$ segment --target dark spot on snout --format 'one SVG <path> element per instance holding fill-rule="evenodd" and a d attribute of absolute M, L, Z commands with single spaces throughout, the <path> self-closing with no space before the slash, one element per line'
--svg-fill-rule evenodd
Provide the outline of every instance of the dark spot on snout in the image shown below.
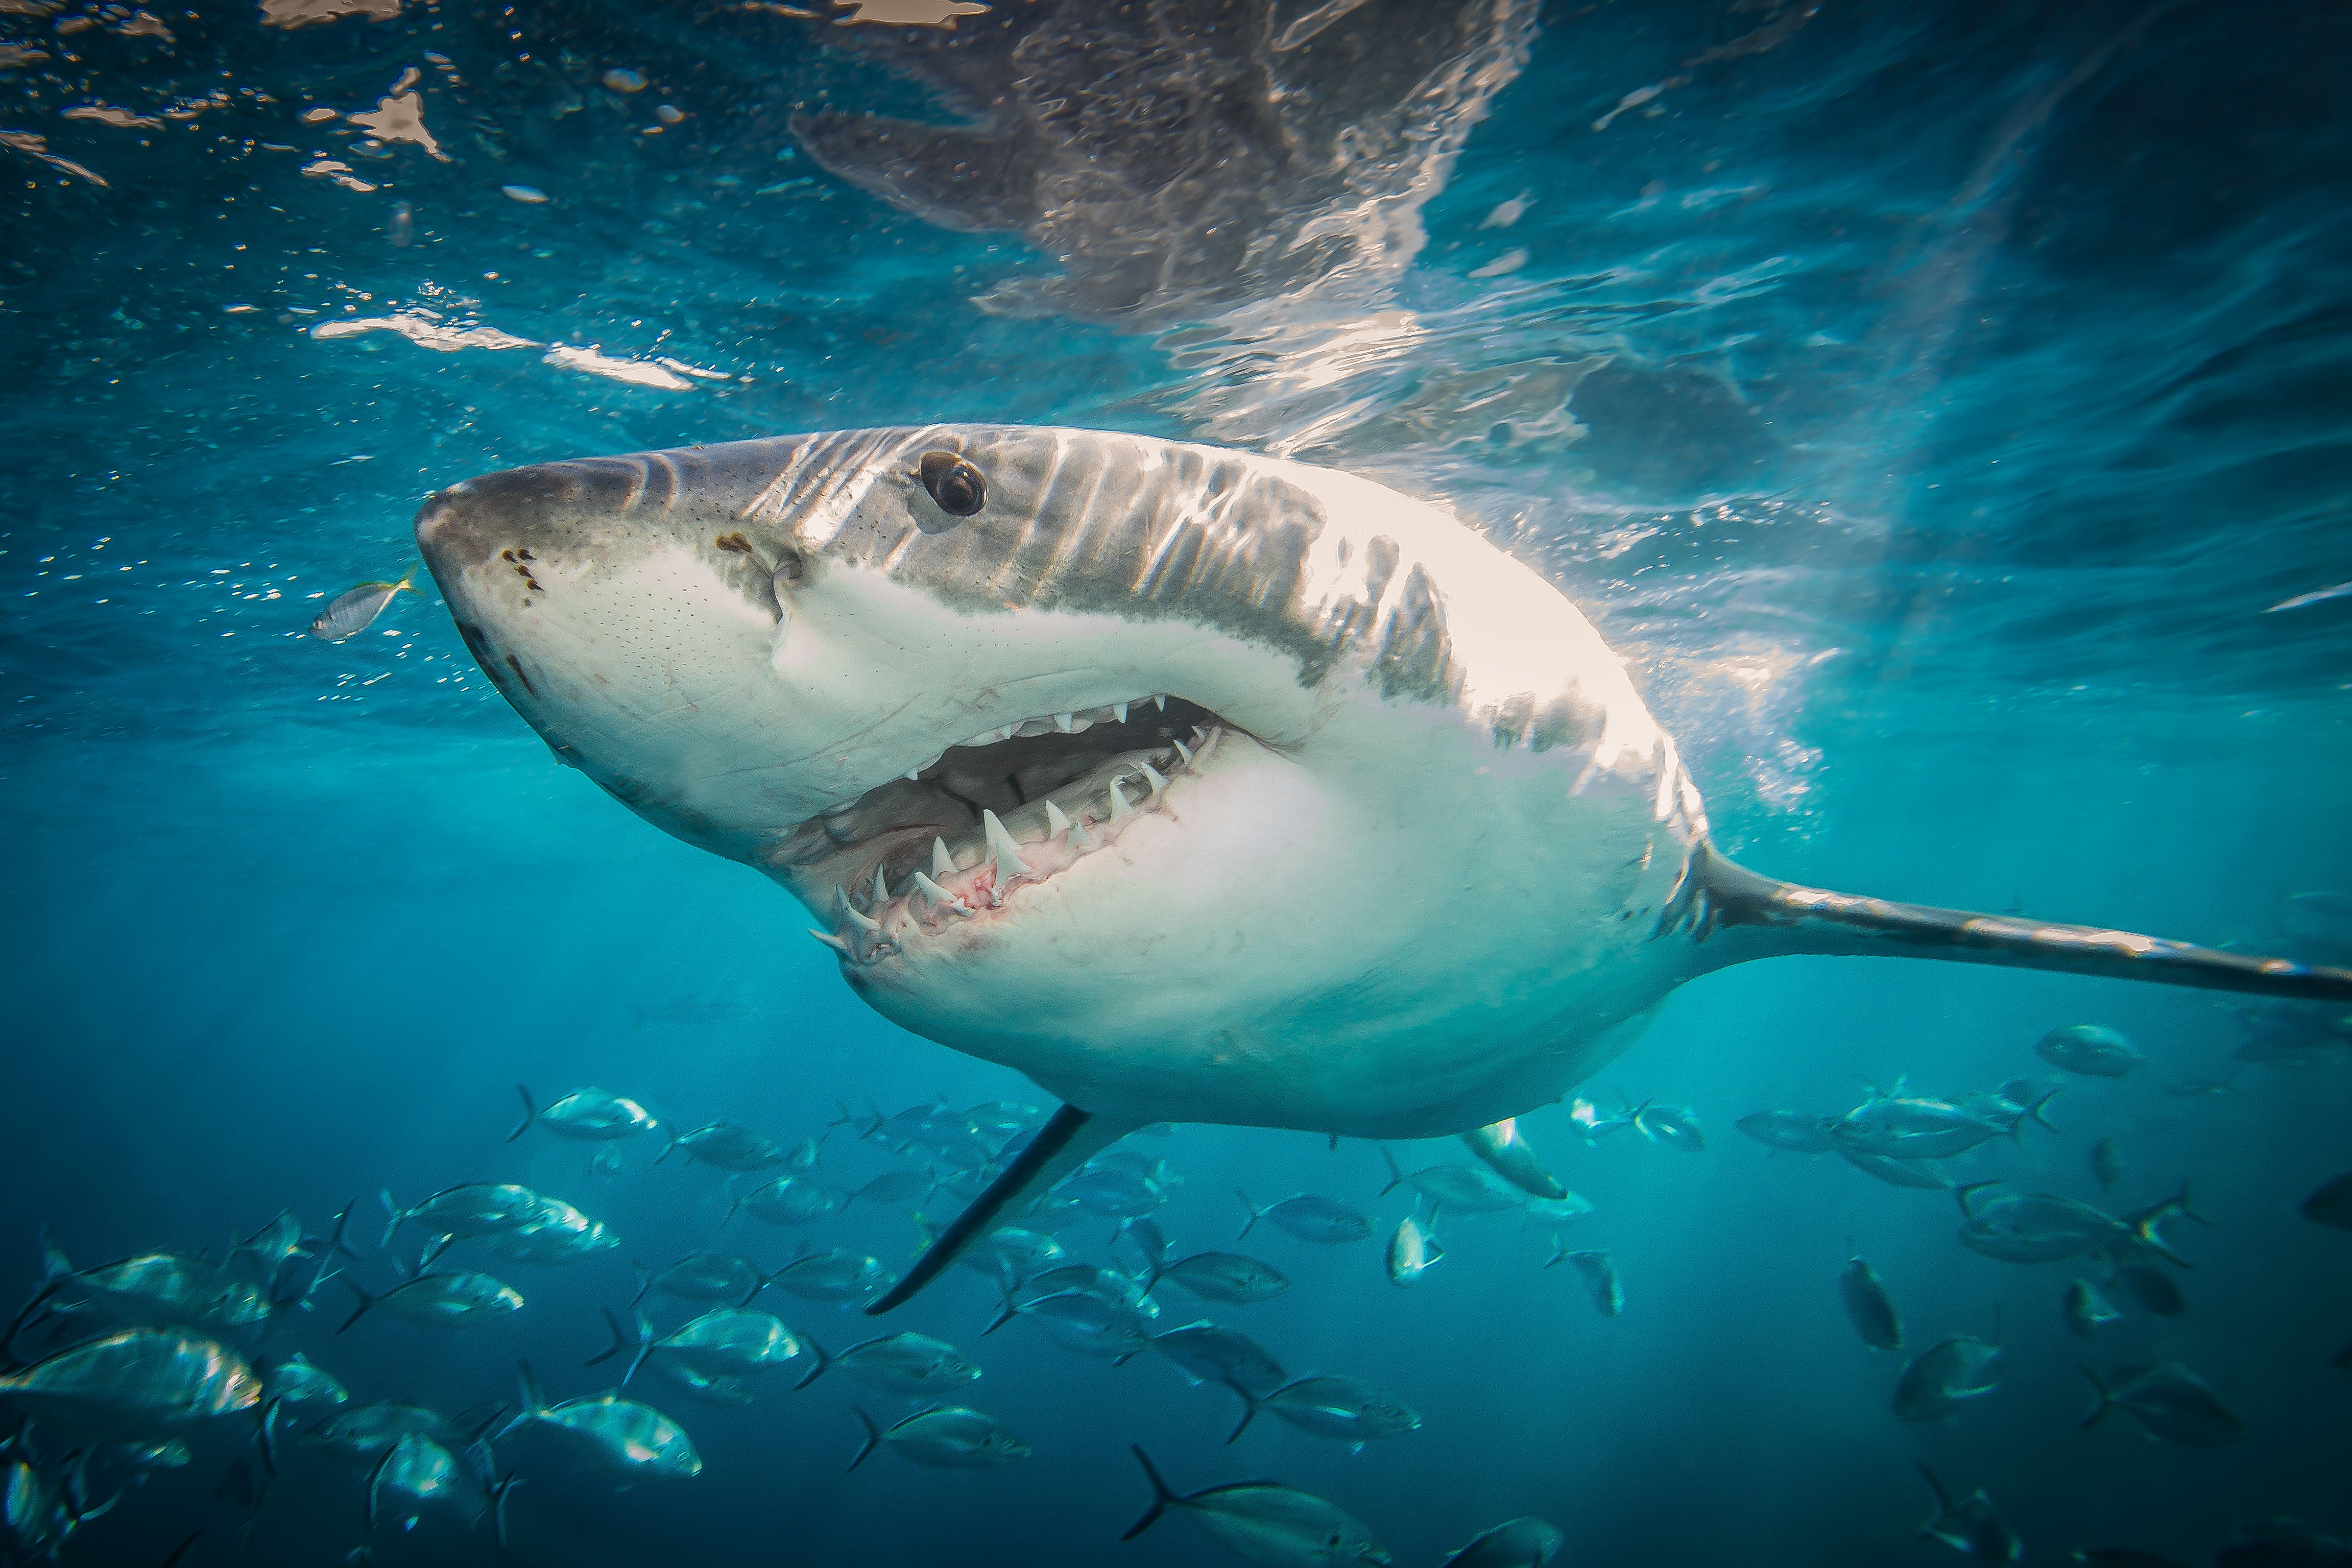
<path fill-rule="evenodd" d="M 934 503 L 943 512 L 955 518 L 971 517 L 981 511 L 985 502 L 986 484 L 978 468 L 956 453 L 936 450 L 923 455 L 919 466 L 919 477 Z"/>
<path fill-rule="evenodd" d="M 752 548 L 746 537 L 740 531 L 716 537 L 714 540 L 715 547 L 725 553 L 749 555 L 752 554 Z"/>

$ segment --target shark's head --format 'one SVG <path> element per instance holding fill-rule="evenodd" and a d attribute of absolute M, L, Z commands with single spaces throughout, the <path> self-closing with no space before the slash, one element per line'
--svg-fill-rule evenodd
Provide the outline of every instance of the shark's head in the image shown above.
<path fill-rule="evenodd" d="M 1591 1039 L 1672 983 L 1659 965 L 1633 961 L 1705 831 L 1696 794 L 1614 655 L 1557 589 L 1444 512 L 1352 476 L 1144 436 L 1021 427 L 937 426 L 789 437 L 512 470 L 451 486 L 423 508 L 417 537 L 469 646 L 508 697 L 561 756 L 655 824 L 776 878 L 818 915 L 853 987 L 916 1033 L 1012 1066 L 1094 1112 L 1417 1135 L 1493 1121 L 1552 1097 L 1587 1068 Z"/>

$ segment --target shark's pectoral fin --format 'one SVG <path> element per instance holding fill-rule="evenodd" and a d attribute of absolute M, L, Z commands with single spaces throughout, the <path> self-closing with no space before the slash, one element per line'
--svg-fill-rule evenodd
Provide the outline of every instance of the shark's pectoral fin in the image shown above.
<path fill-rule="evenodd" d="M 994 1228 L 1008 1208 L 1047 1187 L 1143 1123 L 1094 1115 L 1071 1105 L 1059 1108 L 1009 1166 L 959 1217 L 940 1233 L 904 1277 L 887 1293 L 863 1309 L 869 1316 L 884 1313 L 908 1301 L 951 1263 L 975 1239 Z"/>
<path fill-rule="evenodd" d="M 1024 143 L 983 127 L 957 127 L 818 110 L 795 114 L 789 123 L 793 132 L 823 167 L 924 220 L 960 231 L 1022 229 L 1035 216 L 1035 167 Z"/>
<path fill-rule="evenodd" d="M 1701 844 L 1660 921 L 1660 936 L 1677 931 L 1702 945 L 1701 969 L 1709 970 L 1750 959 L 1787 954 L 1907 956 L 2075 973 L 2304 1000 L 2352 1001 L 2352 971 L 2210 948 L 2114 929 L 2037 921 L 2024 916 L 1941 909 L 1801 886 L 1758 875 Z"/>

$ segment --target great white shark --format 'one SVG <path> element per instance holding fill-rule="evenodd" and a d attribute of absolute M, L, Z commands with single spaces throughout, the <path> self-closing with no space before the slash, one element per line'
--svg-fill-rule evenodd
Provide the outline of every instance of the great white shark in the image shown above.
<path fill-rule="evenodd" d="M 416 538 L 479 665 L 557 755 L 655 825 L 775 879 L 815 914 L 845 978 L 878 1012 L 916 1034 L 1023 1072 L 1065 1105 L 873 1312 L 905 1301 L 1005 1210 L 1138 1125 L 1167 1120 L 1244 1124 L 1390 1140 L 1465 1134 L 1507 1174 L 1543 1185 L 1506 1122 L 1559 1098 L 1624 1047 L 1631 1021 L 1684 981 L 1730 965 L 1784 954 L 1895 955 L 2073 972 L 2289 998 L 2352 1001 L 2352 974 L 2106 929 L 1925 907 L 1783 883 L 1742 869 L 1711 847 L 1703 798 L 1622 664 L 1563 591 L 1443 508 L 1348 473 L 1200 444 L 1087 429 L 940 425 L 785 436 L 518 468 L 452 485 L 423 506 Z"/>

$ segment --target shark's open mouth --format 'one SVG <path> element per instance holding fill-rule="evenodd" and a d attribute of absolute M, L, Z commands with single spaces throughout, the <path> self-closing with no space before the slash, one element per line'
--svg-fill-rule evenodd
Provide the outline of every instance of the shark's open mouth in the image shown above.
<path fill-rule="evenodd" d="M 1165 808 L 1171 786 L 1205 768 L 1232 727 L 1210 710 L 1179 697 L 1155 695 L 1128 702 L 1017 721 L 951 744 L 928 763 L 791 829 L 762 857 L 814 907 L 830 907 L 838 929 L 816 934 L 855 967 L 881 962 L 951 924 L 983 917 L 1024 885 L 1040 884 L 1115 841 L 1138 820 Z"/>

